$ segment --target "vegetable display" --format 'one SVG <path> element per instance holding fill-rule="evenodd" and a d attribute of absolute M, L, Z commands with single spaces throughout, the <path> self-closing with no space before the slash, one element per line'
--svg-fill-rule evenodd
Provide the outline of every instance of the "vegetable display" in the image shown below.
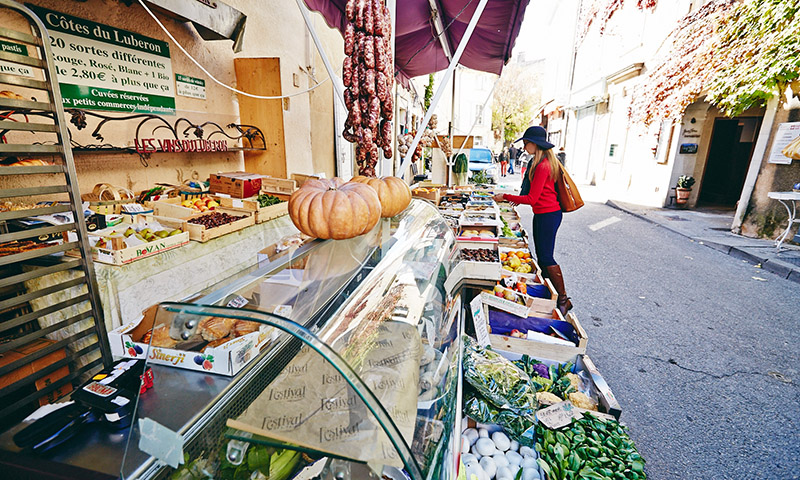
<path fill-rule="evenodd" d="M 362 176 L 357 176 L 351 179 L 351 181 L 366 184 L 375 189 L 380 200 L 382 209 L 381 217 L 393 217 L 406 209 L 410 203 L 411 199 L 411 191 L 407 183 L 398 177 L 390 176 L 379 178 L 381 179 Z"/>
<path fill-rule="evenodd" d="M 463 462 L 467 480 L 539 480 L 541 477 L 537 460 L 539 456 L 538 451 L 509 438 L 507 432 L 495 425 L 486 425 L 479 428 L 467 428 L 462 431 L 461 442 L 462 464 Z"/>
<path fill-rule="evenodd" d="M 590 480 L 606 480 L 619 479 L 642 480 L 646 479 L 644 468 L 645 461 L 639 454 L 625 427 L 613 420 L 601 420 L 588 413 L 584 413 L 583 417 L 573 421 L 570 425 L 554 431 L 547 428 L 540 422 L 536 427 L 537 440 L 536 451 L 540 453 L 539 464 L 547 475 L 548 480 L 583 479 Z"/>
<path fill-rule="evenodd" d="M 288 207 L 290 217 L 296 227 L 304 234 L 321 239 L 344 239 L 356 237 L 370 231 L 379 221 L 381 213 L 381 204 L 377 192 L 371 187 L 363 183 L 353 182 L 346 183 L 338 177 L 330 179 L 315 179 L 307 181 L 291 195 Z"/>
<path fill-rule="evenodd" d="M 493 403 L 497 408 L 516 409 L 526 409 L 535 404 L 535 392 L 532 388 L 529 376 L 514 364 L 495 351 L 483 347 L 470 337 L 464 336 L 464 358 L 463 362 L 464 378 L 482 395 Z"/>
<path fill-rule="evenodd" d="M 259 194 L 257 198 L 258 203 L 260 208 L 262 208 L 280 203 L 284 201 L 279 198 L 275 196 L 266 194 Z"/>
<path fill-rule="evenodd" d="M 392 140 L 393 98 L 391 92 L 394 80 L 394 62 L 391 51 L 391 24 L 389 10 L 380 0 L 348 0 L 345 7 L 346 23 L 344 38 L 343 82 L 346 89 L 344 93 L 345 104 L 349 113 L 344 127 L 344 139 L 356 145 L 356 160 L 361 175 L 375 178 L 375 167 L 380 157 L 380 149 L 386 158 L 392 158 Z"/>

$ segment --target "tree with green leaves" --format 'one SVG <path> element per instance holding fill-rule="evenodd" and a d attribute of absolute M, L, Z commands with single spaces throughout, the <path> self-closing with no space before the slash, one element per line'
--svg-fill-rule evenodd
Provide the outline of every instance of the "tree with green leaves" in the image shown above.
<path fill-rule="evenodd" d="M 423 103 L 426 112 L 430 108 L 430 104 L 433 96 L 434 76 L 431 72 L 429 75 L 429 81 L 425 88 Z"/>
<path fill-rule="evenodd" d="M 504 145 L 514 141 L 529 125 L 534 116 L 536 107 L 540 104 L 541 95 L 536 76 L 533 72 L 515 64 L 511 64 L 505 68 L 495 88 L 492 103 L 492 128 L 496 139 L 503 141 Z"/>

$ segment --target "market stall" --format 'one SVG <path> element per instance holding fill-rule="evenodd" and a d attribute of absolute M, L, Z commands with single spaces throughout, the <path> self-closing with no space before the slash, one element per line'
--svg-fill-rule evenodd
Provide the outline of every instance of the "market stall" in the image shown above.
<path fill-rule="evenodd" d="M 111 333 L 112 349 L 138 372 L 151 372 L 151 386 L 132 396 L 124 442 L 109 442 L 115 435 L 108 425 L 86 425 L 78 436 L 69 431 L 67 448 L 50 439 L 38 445 L 32 440 L 21 449 L 27 423 L 14 428 L 0 439 L 3 447 L 86 468 L 101 450 L 104 459 L 93 464 L 94 469 L 126 478 L 247 478 L 259 471 L 266 478 L 369 478 L 370 469 L 386 478 L 455 478 L 460 470 L 484 478 L 564 478 L 568 470 L 611 478 L 617 470 L 625 478 L 644 478 L 642 461 L 619 421 L 621 407 L 586 352 L 588 337 L 573 313 L 563 318 L 554 303 L 554 290 L 531 257 L 525 234 L 512 207 L 493 203 L 487 192 L 445 191 L 438 209 L 425 200 L 415 200 L 398 215 L 381 219 L 368 233 L 345 239 L 291 243 L 286 254 L 267 260 L 195 295 L 191 303 L 166 303 L 150 309 L 138 322 Z M 593 455 L 591 449 L 607 438 L 615 446 L 603 455 Z M 486 216 L 477 226 L 471 215 Z M 445 220 L 457 212 L 455 224 Z"/>
<path fill-rule="evenodd" d="M 103 128 L 121 122 L 134 131 L 134 151 L 143 163 L 158 153 L 258 154 L 268 150 L 270 134 L 255 126 L 141 114 L 134 129 L 126 118 L 65 107 L 57 85 L 45 24 L 36 15 L 8 0 L 0 0 L 26 17 L 35 36 L 0 28 L 2 38 L 27 43 L 38 55 L 2 54 L 0 61 L 36 68 L 38 78 L 1 74 L 0 82 L 15 88 L 0 94 L 0 154 L 49 158 L 16 158 L 0 164 L 1 197 L 0 266 L 14 268 L 1 279 L 4 329 L 21 327 L 11 341 L 0 345 L 9 362 L 2 365 L 5 432 L 0 436 L 0 459 L 9 475 L 86 478 L 251 478 L 255 479 L 320 478 L 456 479 L 567 478 L 643 478 L 642 462 L 619 423 L 620 405 L 586 353 L 588 336 L 575 315 L 562 316 L 555 306 L 556 294 L 529 251 L 527 236 L 512 206 L 494 203 L 488 190 L 427 185 L 412 189 L 399 177 L 372 178 L 381 160 L 393 154 L 391 91 L 396 63 L 388 42 L 395 27 L 399 37 L 409 34 L 382 2 L 350 2 L 340 13 L 346 53 L 342 100 L 348 112 L 344 133 L 354 144 L 360 174 L 349 181 L 304 175 L 273 176 L 225 170 L 173 184 L 164 181 L 137 192 L 103 182 L 80 195 L 70 143 L 76 142 L 64 119 L 80 131 L 94 121 L 92 137 L 103 142 Z M 499 71 L 508 55 L 526 2 L 515 2 L 511 10 L 480 1 L 461 35 L 440 43 L 451 73 L 463 55 L 478 63 L 480 50 L 467 45 L 486 9 L 491 22 L 503 24 L 501 52 L 492 53 L 490 67 Z M 149 38 L 130 34 L 137 45 L 163 46 Z M 407 146 L 406 164 L 416 150 L 419 134 Z M 140 135 L 141 131 L 170 132 L 174 138 Z M 43 185 L 40 175 L 59 175 L 58 183 Z"/>

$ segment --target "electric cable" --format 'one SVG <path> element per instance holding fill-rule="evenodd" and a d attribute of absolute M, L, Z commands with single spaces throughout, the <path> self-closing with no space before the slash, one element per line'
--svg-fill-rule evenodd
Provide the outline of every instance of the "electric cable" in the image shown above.
<path fill-rule="evenodd" d="M 177 40 L 166 28 L 163 24 L 145 4 L 142 0 L 137 1 L 153 19 L 173 43 L 201 70 L 214 82 L 223 87 L 238 94 L 252 98 L 268 100 L 279 100 L 294 97 L 308 93 L 327 82 L 330 78 L 329 76 L 315 85 L 305 90 L 286 95 L 278 96 L 270 96 L 258 95 L 245 92 L 232 87 L 217 79 L 192 56 Z"/>

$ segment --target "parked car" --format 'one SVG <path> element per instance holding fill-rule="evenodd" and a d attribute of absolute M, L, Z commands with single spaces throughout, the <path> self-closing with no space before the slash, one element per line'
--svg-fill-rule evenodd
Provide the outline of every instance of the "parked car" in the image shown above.
<path fill-rule="evenodd" d="M 498 183 L 500 174 L 499 166 L 495 161 L 494 155 L 492 153 L 488 148 L 473 148 L 469 150 L 469 161 L 468 163 L 470 172 L 473 174 L 478 171 L 484 171 L 491 183 Z"/>

